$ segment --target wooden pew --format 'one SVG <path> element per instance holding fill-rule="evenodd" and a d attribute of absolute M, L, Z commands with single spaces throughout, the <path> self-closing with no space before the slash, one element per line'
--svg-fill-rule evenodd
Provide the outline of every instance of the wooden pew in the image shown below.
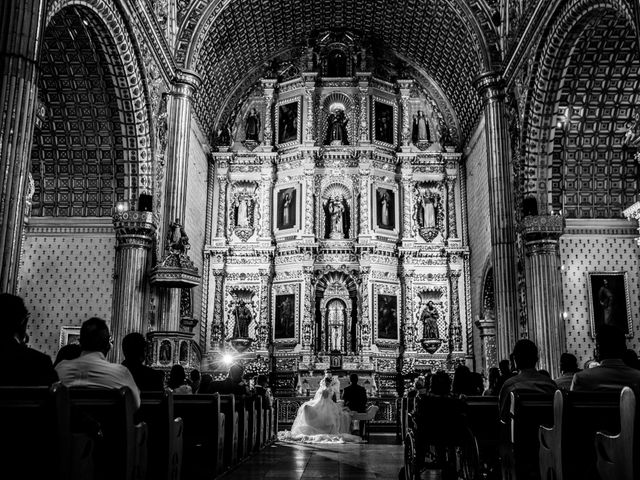
<path fill-rule="evenodd" d="M 0 461 L 5 471 L 12 465 L 19 469 L 20 479 L 34 480 L 45 478 L 56 480 L 72 479 L 76 480 L 92 478 L 93 466 L 91 459 L 93 443 L 87 435 L 72 434 L 71 423 L 70 402 L 67 388 L 58 382 L 50 387 L 0 387 L 0 414 L 3 420 L 0 430 L 3 439 L 0 451 Z"/>
<path fill-rule="evenodd" d="M 225 467 L 230 467 L 236 465 L 238 461 L 239 427 L 239 416 L 235 404 L 235 397 L 231 394 L 220 395 L 221 412 L 225 415 L 225 432 L 224 451 Z"/>
<path fill-rule="evenodd" d="M 637 480 L 640 476 L 640 411 L 639 390 L 626 387 L 621 392 L 619 401 L 620 417 L 620 429 L 618 434 L 612 435 L 605 432 L 596 432 L 595 447 L 597 458 L 597 470 L 603 480 Z"/>
<path fill-rule="evenodd" d="M 235 407 L 238 414 L 238 445 L 237 452 L 239 461 L 247 457 L 249 453 L 249 437 L 250 411 L 253 408 L 249 406 L 250 398 L 246 396 L 240 397 L 235 395 Z"/>
<path fill-rule="evenodd" d="M 501 421 L 499 437 L 499 453 L 503 480 L 527 480 L 532 479 L 539 480 L 539 462 L 538 458 L 539 446 L 538 433 L 540 425 L 550 425 L 553 421 L 553 395 L 530 393 L 511 392 L 509 417 L 505 421 Z"/>
<path fill-rule="evenodd" d="M 539 430 L 539 439 L 540 443 L 539 458 L 540 477 L 544 480 L 597 479 L 596 470 L 596 457 L 594 447 L 595 434 L 597 430 L 619 431 L 620 427 L 619 392 L 564 392 L 559 390 L 555 392 L 553 409 L 554 415 L 552 427 L 541 426 Z"/>
<path fill-rule="evenodd" d="M 99 427 L 93 458 L 95 467 L 94 474 L 95 479 L 114 480 L 144 480 L 146 476 L 147 458 L 147 425 L 143 422 L 135 424 L 134 415 L 136 409 L 132 392 L 126 387 L 115 389 L 89 388 L 74 388 L 69 389 L 72 408 L 72 415 L 80 423 L 85 423 L 86 419 L 97 422 L 94 424 Z"/>
<path fill-rule="evenodd" d="M 224 472 L 225 466 L 225 449 L 228 443 L 225 438 L 225 428 L 227 417 L 222 412 L 220 394 L 204 394 L 186 395 L 173 395 L 174 405 L 174 414 L 182 418 L 184 429 L 184 450 L 182 476 L 185 480 L 212 478 Z"/>
<path fill-rule="evenodd" d="M 253 398 L 254 418 L 251 426 L 251 440 L 252 444 L 250 450 L 252 452 L 258 451 L 262 448 L 263 444 L 264 419 L 265 417 L 262 405 L 262 398 L 258 395 Z"/>
<path fill-rule="evenodd" d="M 409 397 L 403 397 L 401 400 L 401 410 L 400 414 L 401 430 L 402 439 L 405 439 L 408 431 L 409 425 L 409 413 L 414 410 L 415 402 L 415 397 L 407 398 Z"/>
<path fill-rule="evenodd" d="M 154 459 L 149 464 L 147 480 L 179 480 L 181 473 L 183 450 L 183 422 L 181 418 L 175 418 L 173 394 L 169 392 L 141 392 L 141 406 L 137 417 L 146 423 L 149 431 L 149 458 Z"/>
<path fill-rule="evenodd" d="M 278 410 L 279 400 L 274 397 L 271 413 L 269 420 L 270 426 L 270 432 L 269 436 L 268 443 L 270 443 L 277 440 L 277 435 L 279 430 L 278 415 Z"/>
<path fill-rule="evenodd" d="M 470 396 L 465 399 L 467 406 L 467 415 L 469 427 L 474 435 L 478 444 L 481 467 L 485 472 L 499 472 L 499 467 L 498 450 L 500 425 L 498 400 L 498 396 Z"/>

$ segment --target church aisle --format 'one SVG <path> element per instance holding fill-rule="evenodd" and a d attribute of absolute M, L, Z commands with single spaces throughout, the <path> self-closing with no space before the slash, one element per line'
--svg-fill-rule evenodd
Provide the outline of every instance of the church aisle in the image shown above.
<path fill-rule="evenodd" d="M 299 480 L 312 479 L 335 480 L 367 480 L 380 479 L 391 480 L 396 479 L 403 462 L 403 450 L 401 445 L 389 443 L 396 437 L 371 435 L 371 443 L 363 444 L 298 445 L 279 442 L 256 455 L 231 472 L 223 476 L 222 479 L 264 480 L 268 479 Z"/>

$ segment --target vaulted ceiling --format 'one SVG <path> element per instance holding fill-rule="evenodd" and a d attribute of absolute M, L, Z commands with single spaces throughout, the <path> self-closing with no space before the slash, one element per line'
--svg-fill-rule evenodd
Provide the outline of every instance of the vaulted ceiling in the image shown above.
<path fill-rule="evenodd" d="M 229 98 L 243 88 L 246 82 L 257 78 L 256 71 L 269 60 L 292 49 L 304 47 L 313 31 L 345 29 L 370 38 L 432 80 L 455 110 L 464 138 L 470 134 L 481 108 L 481 100 L 471 84 L 476 76 L 491 68 L 490 49 L 486 44 L 486 11 L 480 1 L 446 0 L 249 0 L 205 1 L 191 2 L 189 10 L 181 13 L 182 23 L 177 42 L 177 60 L 186 67 L 197 71 L 204 81 L 196 96 L 196 114 L 207 131 L 211 132 L 219 115 Z"/>

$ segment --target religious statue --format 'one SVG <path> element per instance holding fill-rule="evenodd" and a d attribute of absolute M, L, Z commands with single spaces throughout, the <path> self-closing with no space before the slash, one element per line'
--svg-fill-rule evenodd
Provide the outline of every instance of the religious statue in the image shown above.
<path fill-rule="evenodd" d="M 413 123 L 412 138 L 414 143 L 423 142 L 427 142 L 431 141 L 429 124 L 422 110 L 419 110 L 415 116 L 414 114 Z"/>
<path fill-rule="evenodd" d="M 241 299 L 237 304 L 234 311 L 235 319 L 235 323 L 233 333 L 233 338 L 248 338 L 248 327 L 251 322 L 252 318 L 252 314 L 246 303 Z"/>
<path fill-rule="evenodd" d="M 376 140 L 391 144 L 394 142 L 393 134 L 393 111 L 392 107 L 383 104 L 377 103 L 376 118 Z"/>
<path fill-rule="evenodd" d="M 250 225 L 249 217 L 248 213 L 249 209 L 249 199 L 245 196 L 244 196 L 237 200 L 237 212 L 236 225 L 239 227 L 245 227 Z"/>
<path fill-rule="evenodd" d="M 436 215 L 434 202 L 434 198 L 430 195 L 424 195 L 422 198 L 422 228 L 432 228 L 436 227 Z"/>
<path fill-rule="evenodd" d="M 438 311 L 433 301 L 429 300 L 427 303 L 421 314 L 420 320 L 423 324 L 423 338 L 428 339 L 436 339 L 440 338 L 438 328 L 437 322 L 439 315 Z"/>
<path fill-rule="evenodd" d="M 343 198 L 339 196 L 336 196 L 328 200 L 327 205 L 327 209 L 329 224 L 329 238 L 337 238 L 341 239 L 345 237 L 344 232 L 344 217 L 343 219 L 345 208 Z"/>
<path fill-rule="evenodd" d="M 601 287 L 598 292 L 598 300 L 603 312 L 603 321 L 605 325 L 615 325 L 613 317 L 614 296 L 611 291 L 608 287 L 608 280 L 604 279 Z"/>
<path fill-rule="evenodd" d="M 389 210 L 390 200 L 389 195 L 387 190 L 383 190 L 380 201 L 381 207 L 381 222 L 383 226 L 390 226 L 390 219 Z"/>
<path fill-rule="evenodd" d="M 176 218 L 173 222 L 170 223 L 167 234 L 166 245 L 166 249 L 178 253 L 185 253 L 190 249 L 189 239 L 183 227 L 180 222 L 180 219 Z"/>
<path fill-rule="evenodd" d="M 346 128 L 348 121 L 343 110 L 341 109 L 334 109 L 330 114 L 328 118 L 328 123 L 327 134 L 325 144 L 328 145 L 349 145 Z"/>
<path fill-rule="evenodd" d="M 329 351 L 341 351 L 343 348 L 342 334 L 344 323 L 344 305 L 340 300 L 334 299 L 328 304 L 328 317 L 327 321 L 329 328 Z"/>
<path fill-rule="evenodd" d="M 227 124 L 223 124 L 218 126 L 217 130 L 216 130 L 214 142 L 216 146 L 231 146 L 232 142 L 232 137 L 231 130 Z"/>
<path fill-rule="evenodd" d="M 259 142 L 259 136 L 261 123 L 260 116 L 255 107 L 250 109 L 250 111 L 245 120 L 245 139 L 247 140 Z"/>
<path fill-rule="evenodd" d="M 283 226 L 288 226 L 292 224 L 291 215 L 291 197 L 289 193 L 285 193 L 282 204 L 282 222 Z"/>
<path fill-rule="evenodd" d="M 285 104 L 279 106 L 279 130 L 278 143 L 284 143 L 297 140 L 298 103 L 294 102 L 293 103 Z"/>

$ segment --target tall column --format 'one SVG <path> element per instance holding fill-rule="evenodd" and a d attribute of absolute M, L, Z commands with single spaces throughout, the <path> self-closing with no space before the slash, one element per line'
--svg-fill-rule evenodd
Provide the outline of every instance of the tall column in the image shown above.
<path fill-rule="evenodd" d="M 147 290 L 148 255 L 154 239 L 156 228 L 154 216 L 152 212 L 125 211 L 114 215 L 113 220 L 117 241 L 114 274 L 114 288 L 112 306 L 111 333 L 116 347 L 112 351 L 112 360 L 120 362 L 120 348 L 122 337 L 131 332 L 146 333 L 145 314 L 145 309 Z"/>
<path fill-rule="evenodd" d="M 455 239 L 459 237 L 457 230 L 456 210 L 455 197 L 455 185 L 456 177 L 448 177 L 446 180 L 447 206 L 448 220 L 447 234 L 449 238 Z"/>
<path fill-rule="evenodd" d="M 414 245 L 415 241 L 413 234 L 413 178 L 412 167 L 409 165 L 403 165 L 401 169 L 402 197 L 402 247 L 410 247 Z"/>
<path fill-rule="evenodd" d="M 273 238 L 273 218 L 273 189 L 275 181 L 275 168 L 273 156 L 263 156 L 261 160 L 260 201 L 260 222 L 259 237 L 262 243 L 266 246 L 270 246 Z"/>
<path fill-rule="evenodd" d="M 510 145 L 506 119 L 504 102 L 505 94 L 502 80 L 499 74 L 490 72 L 482 75 L 475 80 L 475 87 L 484 98 L 485 130 L 487 149 L 487 158 L 492 256 L 493 263 L 496 309 L 496 320 L 498 355 L 500 359 L 508 358 L 519 335 L 519 328 L 517 286 L 517 259 L 516 255 L 514 211 L 510 159 Z"/>
<path fill-rule="evenodd" d="M 359 137 L 360 144 L 367 144 L 370 142 L 369 133 L 369 87 L 371 74 L 367 73 L 362 74 L 358 74 L 359 107 Z"/>
<path fill-rule="evenodd" d="M 559 366 L 560 356 L 566 349 L 565 341 L 566 336 L 563 313 L 561 266 L 559 256 L 559 238 L 563 231 L 563 216 L 527 216 L 522 219 L 522 230 L 524 235 L 526 254 L 525 271 L 527 288 L 529 329 L 529 338 L 535 342 L 539 349 L 539 368 L 545 369 L 551 373 L 554 378 L 559 375 Z"/>
<path fill-rule="evenodd" d="M 311 352 L 312 346 L 313 319 L 315 316 L 315 309 L 314 286 L 315 281 L 313 273 L 313 265 L 303 267 L 303 299 L 301 313 L 301 333 L 300 337 L 301 339 L 302 351 L 308 354 Z"/>
<path fill-rule="evenodd" d="M 494 317 L 489 317 L 476 320 L 475 324 L 479 329 L 479 333 L 481 345 L 481 354 L 482 362 L 481 369 L 485 372 L 489 372 L 489 369 L 493 367 L 498 367 L 498 361 L 496 347 L 496 323 Z"/>
<path fill-rule="evenodd" d="M 183 70 L 179 70 L 176 74 L 170 96 L 171 100 L 168 109 L 168 128 L 166 158 L 167 167 L 165 187 L 164 212 L 164 226 L 178 218 L 183 226 L 187 209 L 186 205 L 188 165 L 191 124 L 191 100 L 194 93 L 200 84 L 200 79 L 195 73 Z M 162 298 L 162 304 L 161 329 L 167 331 L 180 331 L 180 306 L 181 288 L 170 288 L 163 291 Z"/>
<path fill-rule="evenodd" d="M 269 311 L 270 289 L 272 276 L 272 272 L 270 268 L 259 268 L 260 280 L 260 307 L 259 318 L 256 319 L 257 321 L 256 335 L 257 339 L 256 350 L 266 355 L 271 336 L 270 331 L 270 318 Z"/>
<path fill-rule="evenodd" d="M 310 156 L 303 158 L 302 164 L 304 179 L 304 201 L 302 213 L 303 223 L 303 238 L 308 242 L 314 243 L 315 238 L 314 234 L 315 228 L 314 218 L 315 206 L 315 160 Z"/>
<path fill-rule="evenodd" d="M 402 317 L 402 325 L 404 340 L 405 353 L 410 352 L 415 352 L 416 348 L 416 337 L 417 331 L 414 312 L 413 297 L 413 270 L 408 270 L 402 266 L 402 272 L 401 279 L 403 312 Z"/>
<path fill-rule="evenodd" d="M 360 325 L 359 332 L 359 340 L 356 345 L 357 347 L 361 347 L 361 351 L 368 352 L 371 350 L 372 338 L 372 322 L 370 314 L 370 294 L 369 296 L 371 267 L 369 266 L 360 266 L 360 278 L 361 310 L 361 315 L 359 321 Z"/>
<path fill-rule="evenodd" d="M 0 93 L 0 184 L 2 189 L 0 193 L 0 291 L 14 293 L 16 289 L 22 236 L 24 224 L 23 219 L 33 136 L 37 98 L 38 68 L 44 24 L 46 0 L 5 0 L 0 3 L 0 17 L 3 18 L 0 30 L 0 58 L 1 64 Z"/>
<path fill-rule="evenodd" d="M 265 104 L 265 114 L 263 144 L 262 151 L 271 151 L 273 147 L 273 138 L 272 115 L 272 106 L 275 87 L 277 80 L 273 79 L 262 79 L 263 92 L 263 96 Z"/>
<path fill-rule="evenodd" d="M 315 121 L 315 90 L 317 74 L 316 72 L 306 72 L 302 74 L 305 84 L 305 93 L 306 115 L 304 142 L 306 145 L 313 146 L 315 143 L 315 134 L 316 130 Z"/>
<path fill-rule="evenodd" d="M 225 335 L 224 326 L 223 298 L 224 294 L 224 281 L 225 273 L 223 268 L 214 268 L 212 273 L 214 278 L 214 302 L 213 317 L 211 327 L 210 346 L 213 351 L 217 351 L 221 349 Z"/>
<path fill-rule="evenodd" d="M 460 316 L 459 293 L 459 282 L 461 271 L 457 270 L 450 270 L 448 274 L 450 286 L 450 313 L 449 336 L 449 348 L 450 352 L 462 352 L 463 343 L 462 338 L 462 326 Z"/>
<path fill-rule="evenodd" d="M 360 206 L 360 226 L 359 231 L 360 243 L 366 243 L 371 234 L 370 228 L 371 224 L 371 210 L 370 206 L 371 186 L 371 160 L 362 158 L 360 161 L 359 167 L 360 183 L 360 193 L 361 197 Z"/>

